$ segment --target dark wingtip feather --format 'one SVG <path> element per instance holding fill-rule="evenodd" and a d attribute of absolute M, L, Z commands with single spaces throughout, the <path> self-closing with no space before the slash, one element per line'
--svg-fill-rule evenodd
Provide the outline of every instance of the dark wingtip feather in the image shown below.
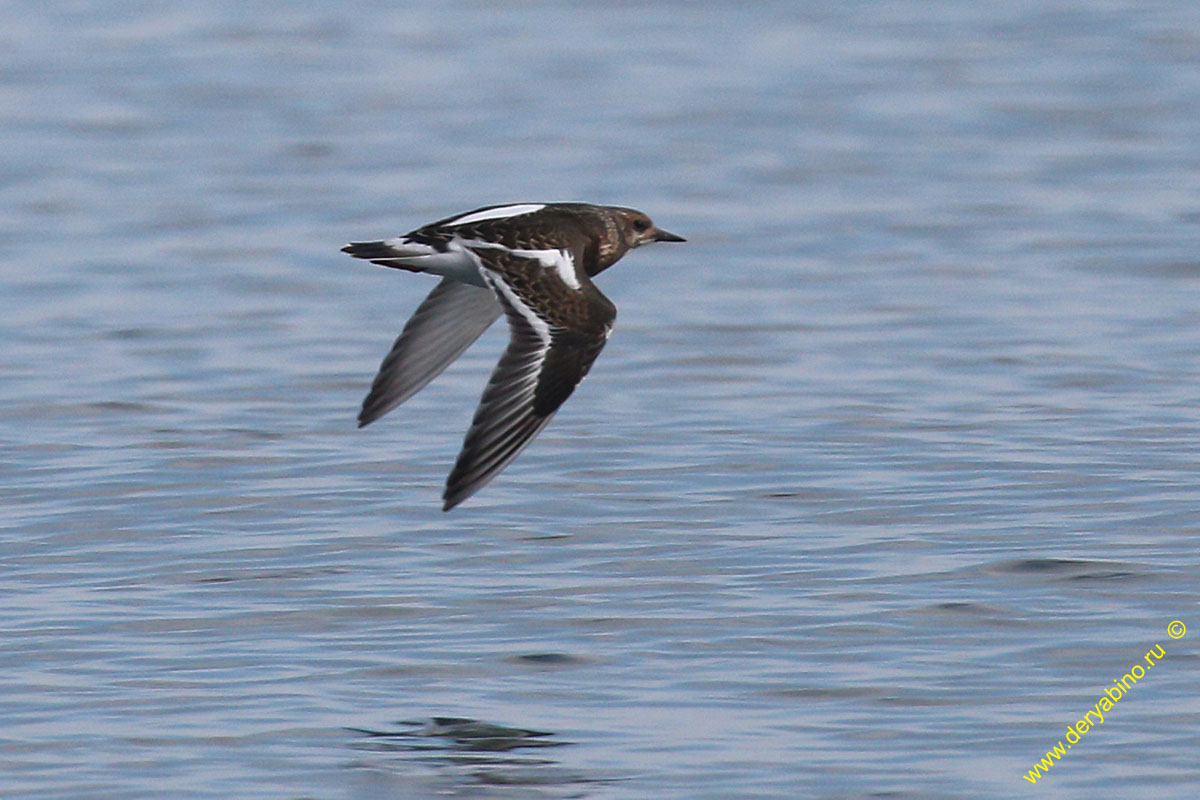
<path fill-rule="evenodd" d="M 471 487 L 458 482 L 451 478 L 447 483 L 443 493 L 443 511 L 448 512 L 470 497 L 479 486 Z"/>
<path fill-rule="evenodd" d="M 443 511 L 448 511 L 472 496 L 490 482 L 512 462 L 532 441 L 554 415 L 541 416 L 533 415 L 526 410 L 518 415 L 517 419 L 497 427 L 493 425 L 486 433 L 487 439 L 479 440 L 475 438 L 481 435 L 479 412 L 453 470 L 448 478 L 443 495 L 444 502 Z"/>
<path fill-rule="evenodd" d="M 471 494 L 471 492 L 464 492 L 459 489 L 452 490 L 448 486 L 443 494 L 443 512 L 450 511 L 467 499 Z"/>
<path fill-rule="evenodd" d="M 358 428 L 363 428 L 380 417 L 385 412 L 377 402 L 365 402 L 357 417 Z M 368 401 L 372 401 L 373 397 L 368 397 Z"/>

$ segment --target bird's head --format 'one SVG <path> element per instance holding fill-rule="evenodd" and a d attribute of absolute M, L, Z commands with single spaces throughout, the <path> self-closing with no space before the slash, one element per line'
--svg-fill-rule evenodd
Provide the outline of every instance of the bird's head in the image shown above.
<path fill-rule="evenodd" d="M 630 249 L 654 242 L 685 242 L 684 238 L 658 228 L 647 215 L 634 209 L 616 207 L 612 210 L 616 213 L 617 226 L 626 247 Z"/>

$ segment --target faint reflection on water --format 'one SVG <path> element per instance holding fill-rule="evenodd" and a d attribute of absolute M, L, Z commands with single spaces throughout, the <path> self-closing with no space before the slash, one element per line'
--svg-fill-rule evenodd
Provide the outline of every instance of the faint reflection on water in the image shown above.
<path fill-rule="evenodd" d="M 529 755 L 524 751 L 567 746 L 570 742 L 553 739 L 554 733 L 516 728 L 457 717 L 434 717 L 428 720 L 399 722 L 396 730 L 350 730 L 366 738 L 354 743 L 353 748 L 377 754 L 393 754 L 401 757 L 396 764 L 373 759 L 369 768 L 374 773 L 370 782 L 373 797 L 416 797 L 411 780 L 430 796 L 509 797 L 583 797 L 582 786 L 613 781 L 588 776 L 566 769 L 554 759 Z M 406 786 L 404 793 L 397 794 L 384 788 L 383 769 L 397 776 L 395 782 Z M 431 774 L 421 775 L 421 771 L 431 767 Z M 368 769 L 367 765 L 359 764 L 358 769 Z"/>
<path fill-rule="evenodd" d="M 391 731 L 355 730 L 355 732 L 377 739 L 388 740 L 385 744 L 374 743 L 375 749 L 420 750 L 452 750 L 505 752 L 519 748 L 556 747 L 570 743 L 547 738 L 555 735 L 551 732 L 535 731 L 487 723 L 467 718 L 449 717 L 434 717 L 426 721 L 403 721 L 396 724 L 408 727 Z M 435 744 L 428 743 L 432 739 L 441 741 Z"/>

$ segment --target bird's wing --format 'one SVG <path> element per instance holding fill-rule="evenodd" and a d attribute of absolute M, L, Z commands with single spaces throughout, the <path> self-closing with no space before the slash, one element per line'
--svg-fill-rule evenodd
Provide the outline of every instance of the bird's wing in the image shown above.
<path fill-rule="evenodd" d="M 566 250 L 514 250 L 494 245 L 473 248 L 480 259 L 482 272 L 504 309 L 510 328 L 511 339 L 486 387 L 455 466 L 448 479 L 444 496 L 444 510 L 449 510 L 485 485 L 526 447 L 585 376 L 605 343 L 617 310 L 576 265 L 583 253 Z"/>
<path fill-rule="evenodd" d="M 382 362 L 369 393 L 364 400 L 358 418 L 359 427 L 367 425 L 409 398 L 438 375 L 473 343 L 500 315 L 502 308 L 489 288 L 470 285 L 446 277 L 432 291 L 414 313 Z"/>

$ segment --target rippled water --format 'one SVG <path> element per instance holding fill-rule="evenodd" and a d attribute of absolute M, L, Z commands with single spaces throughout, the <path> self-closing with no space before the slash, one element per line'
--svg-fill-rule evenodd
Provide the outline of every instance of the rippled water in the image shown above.
<path fill-rule="evenodd" d="M 0 18 L 0 719 L 0 797 L 32 798 L 758 798 L 1196 797 L 1199 704 L 1196 700 L 1200 425 L 1200 6 L 1183 2 L 515 3 L 115 2 L 7 3 Z M 345 239 L 383 236 L 486 203 L 553 198 L 637 205 L 690 243 L 635 252 L 600 280 L 620 309 L 617 330 L 589 379 L 532 447 L 496 481 L 451 515 L 439 511 L 440 488 L 505 335 L 497 328 L 439 381 L 376 425 L 358 432 L 353 417 L 381 356 L 430 281 L 353 262 L 337 252 Z M 1167 653 L 1034 787 L 1022 776 L 1156 643 Z M 1197 631 L 1169 639 L 1172 619 Z"/>

